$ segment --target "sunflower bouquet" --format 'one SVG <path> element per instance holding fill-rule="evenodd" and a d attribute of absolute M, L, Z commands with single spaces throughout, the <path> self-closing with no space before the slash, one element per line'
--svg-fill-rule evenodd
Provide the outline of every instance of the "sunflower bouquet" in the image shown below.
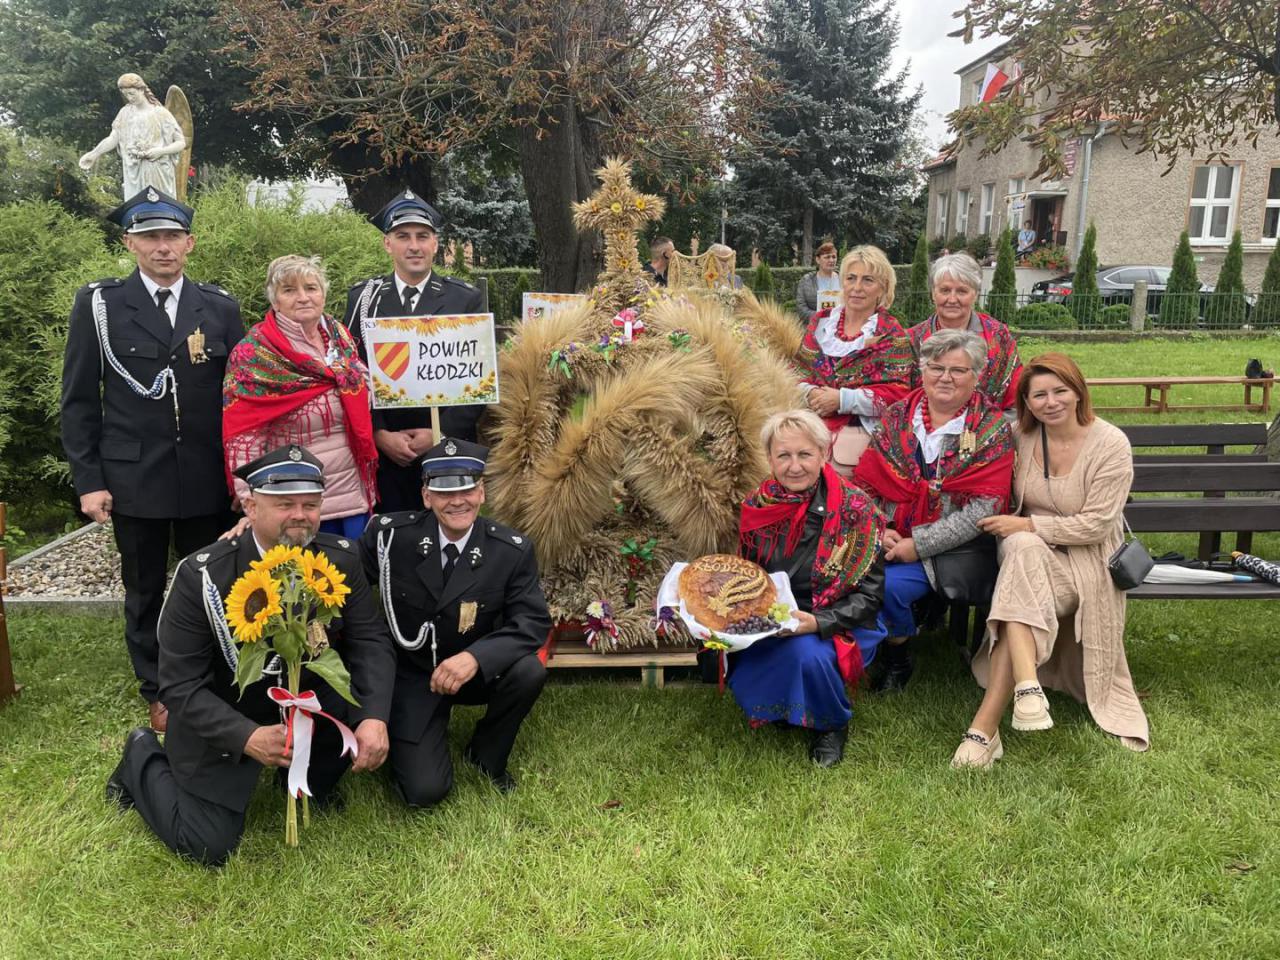
<path fill-rule="evenodd" d="M 350 676 L 338 652 L 329 646 L 325 627 L 338 615 L 350 591 L 343 574 L 322 554 L 296 547 L 279 545 L 272 548 L 233 584 L 225 605 L 227 621 L 239 645 L 236 678 L 241 694 L 261 677 L 270 655 L 278 656 L 285 669 L 288 690 L 275 688 L 268 694 L 286 709 L 289 743 L 296 742 L 293 761 L 304 765 L 297 771 L 291 763 L 286 813 L 286 844 L 296 846 L 298 842 L 297 797 L 303 795 L 303 825 L 310 824 L 306 770 L 313 714 L 321 712 L 313 694 L 299 691 L 303 668 L 325 681 L 346 700 L 358 706 L 350 691 Z M 345 726 L 329 716 L 338 727 L 349 750 L 354 748 L 354 738 Z"/>

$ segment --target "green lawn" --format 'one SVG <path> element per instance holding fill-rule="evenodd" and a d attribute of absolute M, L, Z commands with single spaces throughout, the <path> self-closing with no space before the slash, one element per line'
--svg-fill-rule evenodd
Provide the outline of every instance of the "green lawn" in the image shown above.
<path fill-rule="evenodd" d="M 1135 755 L 1093 727 L 1084 708 L 1054 695 L 1055 729 L 1042 734 L 1006 733 L 1007 756 L 990 775 L 952 772 L 946 763 L 976 703 L 977 691 L 945 638 L 932 639 L 910 692 L 898 699 L 859 698 L 847 760 L 831 772 L 811 767 L 795 732 L 749 731 L 731 698 L 694 684 L 653 691 L 615 682 L 553 682 L 527 725 L 513 761 L 522 787 L 505 799 L 463 771 L 455 797 L 434 812 L 414 814 L 401 807 L 382 774 L 350 779 L 346 812 L 316 820 L 295 852 L 282 848 L 282 798 L 265 777 L 250 813 L 246 842 L 218 873 L 178 861 L 147 833 L 136 814 L 118 815 L 101 797 L 124 731 L 143 719 L 115 621 L 23 616 L 10 623 L 17 671 L 28 688 L 0 717 L 0 957 L 32 957 L 1046 957 L 1274 957 L 1279 955 L 1280 767 L 1275 706 L 1280 686 L 1273 607 L 1257 603 L 1207 605 L 1134 603 L 1130 612 L 1130 660 L 1151 718 L 1154 747 Z M 460 748 L 476 713 L 462 710 L 453 742 Z"/>
<path fill-rule="evenodd" d="M 750 731 L 732 700 L 696 683 L 657 691 L 581 677 L 554 680 L 527 725 L 513 760 L 521 790 L 504 799 L 463 769 L 454 798 L 433 812 L 413 814 L 402 807 L 382 774 L 350 779 L 345 813 L 317 819 L 295 852 L 282 848 L 283 799 L 265 777 L 251 810 L 245 844 L 224 870 L 213 872 L 176 860 L 147 833 L 136 814 L 118 815 L 101 797 L 125 732 L 143 719 L 117 621 L 21 615 L 9 624 L 23 697 L 0 712 L 0 958 L 98 957 L 765 958 L 1272 958 L 1280 956 L 1280 745 L 1275 704 L 1280 697 L 1280 632 L 1273 603 L 1135 603 L 1127 620 L 1130 663 L 1153 724 L 1152 752 L 1134 755 L 1095 728 L 1082 706 L 1052 695 L 1056 728 L 1039 734 L 1005 733 L 1007 757 L 989 774 L 951 772 L 946 763 L 978 701 L 978 691 L 945 638 L 929 638 L 916 680 L 900 699 L 859 698 L 846 763 L 829 772 L 812 768 L 796 732 Z M 1061 346 L 1093 376 L 1178 372 L 1237 374 L 1251 355 L 1278 366 L 1280 339 Z M 453 742 L 460 749 L 477 714 L 459 710 Z M 1152 549 L 1194 549 L 1190 538 L 1153 538 Z M 1280 535 L 1258 538 L 1258 553 L 1280 556 Z M 1024 359 L 1055 345 L 1023 341 Z M 1225 398 L 1222 389 L 1201 388 L 1206 403 Z M 1208 413 L 1197 420 L 1269 419 Z"/>

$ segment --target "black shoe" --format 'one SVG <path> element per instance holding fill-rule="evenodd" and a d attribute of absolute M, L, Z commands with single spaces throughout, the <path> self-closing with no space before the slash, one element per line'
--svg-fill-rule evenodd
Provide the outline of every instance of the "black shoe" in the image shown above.
<path fill-rule="evenodd" d="M 881 668 L 871 681 L 870 688 L 874 693 L 898 693 L 903 691 L 914 672 L 914 662 L 906 643 L 896 645 L 889 645 L 882 647 Z"/>
<path fill-rule="evenodd" d="M 837 764 L 842 760 L 848 732 L 848 726 L 836 730 L 818 731 L 814 734 L 810 751 L 810 758 L 820 767 L 828 768 Z"/>
<path fill-rule="evenodd" d="M 478 761 L 469 745 L 464 751 L 463 758 L 488 779 L 499 792 L 506 794 L 513 792 L 517 786 L 517 779 L 506 769 L 496 774 L 490 771 Z"/>
<path fill-rule="evenodd" d="M 125 787 L 123 778 L 128 751 L 134 742 L 148 737 L 155 738 L 155 732 L 148 728 L 139 727 L 132 730 L 126 737 L 121 759 L 109 777 L 105 789 L 105 796 L 107 801 L 116 805 L 122 812 L 133 808 L 134 803 L 133 799 Z"/>

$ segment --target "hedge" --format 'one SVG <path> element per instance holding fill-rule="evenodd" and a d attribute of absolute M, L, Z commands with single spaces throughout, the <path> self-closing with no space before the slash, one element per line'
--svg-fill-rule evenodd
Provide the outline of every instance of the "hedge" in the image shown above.
<path fill-rule="evenodd" d="M 1077 329 L 1077 323 L 1071 312 L 1065 305 L 1058 303 L 1033 303 L 1018 310 L 1014 318 L 1013 326 L 1026 330 L 1070 330 Z"/>

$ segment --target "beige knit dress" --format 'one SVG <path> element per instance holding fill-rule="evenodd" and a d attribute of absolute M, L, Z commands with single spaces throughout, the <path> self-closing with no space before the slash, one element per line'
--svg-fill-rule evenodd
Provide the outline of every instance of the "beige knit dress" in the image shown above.
<path fill-rule="evenodd" d="M 1112 583 L 1105 563 L 1123 540 L 1122 512 L 1133 478 L 1132 453 L 1126 436 L 1111 424 L 1096 418 L 1068 475 L 1045 478 L 1038 455 L 1039 431 L 1017 437 L 1013 512 L 1032 518 L 1035 532 L 1019 532 L 1001 540 L 1000 569 L 989 616 L 987 641 L 971 663 L 975 678 L 985 689 L 989 668 L 989 654 L 998 622 L 1020 622 L 1030 627 L 1035 639 L 1039 681 L 1043 686 L 1061 690 L 1086 703 L 1099 726 L 1136 751 L 1149 747 L 1149 726 L 1131 679 L 1124 648 L 1125 594 Z"/>

